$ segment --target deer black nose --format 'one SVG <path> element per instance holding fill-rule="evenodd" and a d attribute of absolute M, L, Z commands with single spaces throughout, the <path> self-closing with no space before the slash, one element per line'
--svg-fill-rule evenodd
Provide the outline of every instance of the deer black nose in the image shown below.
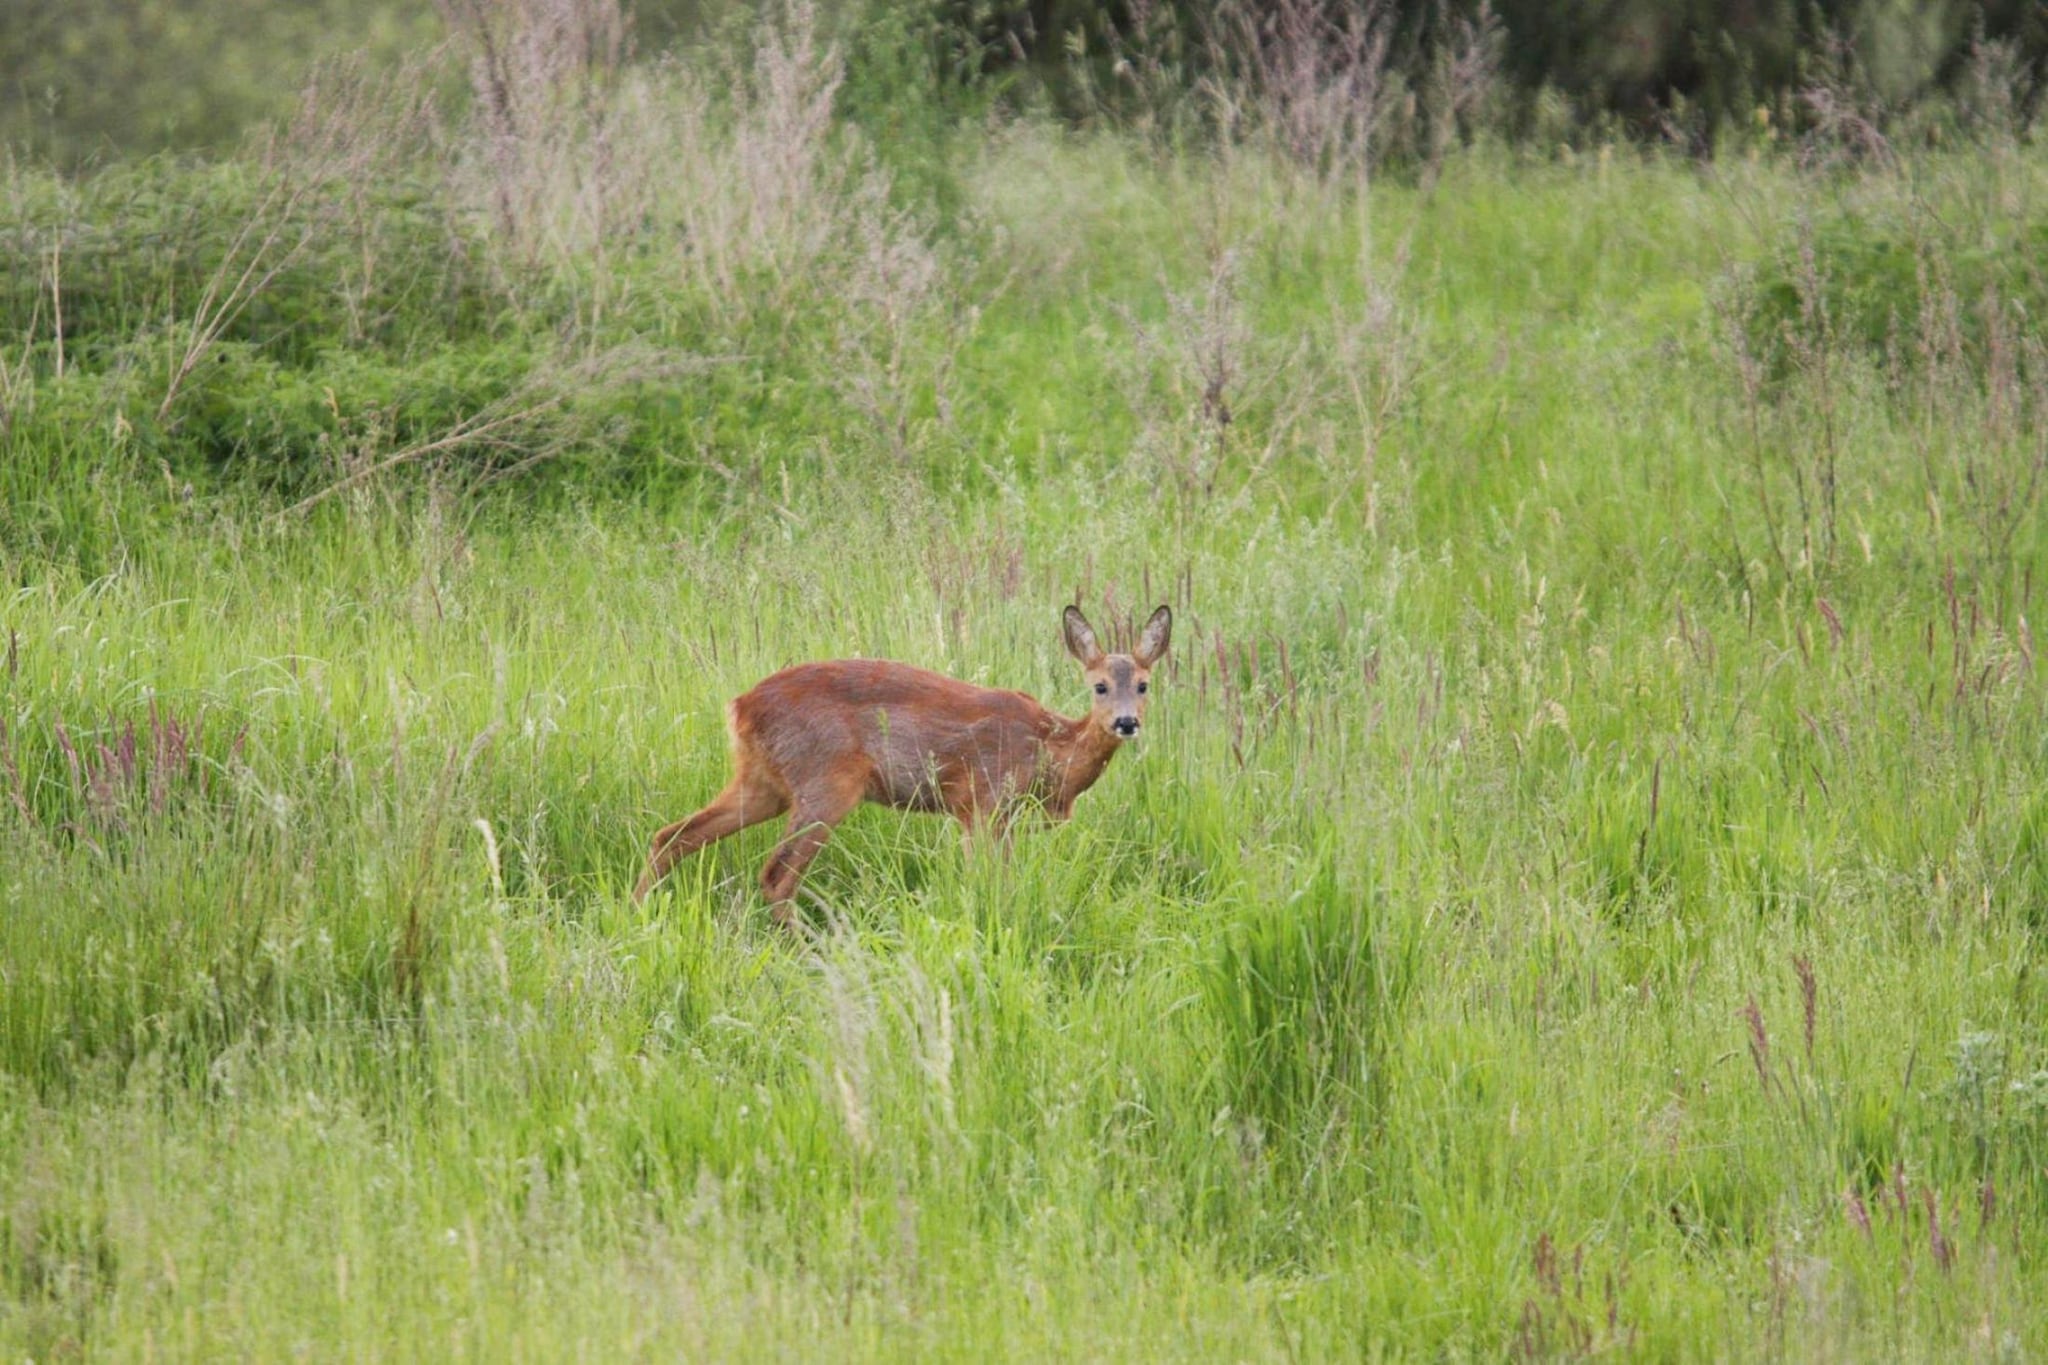
<path fill-rule="evenodd" d="M 1135 734 L 1139 728 L 1139 721 L 1133 717 L 1119 717 L 1113 723 L 1113 728 L 1118 735 L 1128 737 Z"/>

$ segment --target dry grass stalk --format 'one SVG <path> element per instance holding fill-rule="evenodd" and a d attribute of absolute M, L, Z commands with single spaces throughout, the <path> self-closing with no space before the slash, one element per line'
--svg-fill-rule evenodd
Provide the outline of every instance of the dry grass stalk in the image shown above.
<path fill-rule="evenodd" d="M 1386 91 L 1386 63 L 1393 30 L 1393 8 L 1384 0 L 1335 5 L 1324 0 L 1274 0 L 1266 5 L 1227 0 L 1216 9 L 1208 33 L 1211 73 L 1200 86 L 1226 145 L 1245 141 L 1268 146 L 1327 185 L 1364 181 L 1370 169 Z"/>
<path fill-rule="evenodd" d="M 1987 38 L 1980 12 L 1968 51 L 1968 62 L 1963 75 L 1958 102 L 1961 113 L 1972 130 L 1989 145 L 2002 151 L 2010 149 L 2029 127 L 2039 91 L 2035 72 L 2016 41 Z"/>
<path fill-rule="evenodd" d="M 586 212 L 602 213 L 610 129 L 611 93 L 627 54 L 627 21 L 620 0 L 436 0 L 449 29 L 470 49 L 470 77 L 498 227 L 530 261 L 537 251 L 554 205 L 564 199 Z"/>
<path fill-rule="evenodd" d="M 0 715 L 0 772 L 7 777 L 10 802 L 26 827 L 34 827 L 39 823 L 28 800 L 27 789 L 16 755 L 14 741 L 5 717 Z"/>
<path fill-rule="evenodd" d="M 1846 1186 L 1842 1194 L 1845 1219 L 1868 1240 L 1874 1240 L 1873 1225 L 1867 1205 L 1859 1192 L 1852 1186 Z"/>
<path fill-rule="evenodd" d="M 846 305 L 836 339 L 839 364 L 833 367 L 837 385 L 870 420 L 899 464 L 910 458 L 909 411 L 919 387 L 913 374 L 916 341 L 938 323 L 942 276 L 939 259 L 924 239 L 913 218 L 888 204 L 884 179 L 871 174 L 850 198 L 847 219 L 853 247 L 837 294 Z M 964 325 L 939 327 L 947 334 L 936 382 L 942 381 L 944 361 L 964 339 Z"/>
<path fill-rule="evenodd" d="M 183 793 L 203 796 L 210 790 L 212 768 L 203 747 L 207 719 L 203 710 L 187 720 L 165 712 L 152 700 L 143 731 L 131 719 L 116 729 L 110 719 L 105 738 L 76 738 L 60 716 L 52 720 L 50 733 L 64 762 L 64 788 L 71 804 L 82 809 L 92 830 L 103 832 L 126 829 L 136 819 L 162 817 Z M 31 828 L 40 824 L 28 797 L 13 739 L 0 724 L 0 770 L 9 775 L 11 803 Z M 239 731 L 230 744 L 230 757 L 240 752 L 244 737 Z M 85 828 L 73 825 L 74 832 L 85 834 Z"/>
<path fill-rule="evenodd" d="M 436 76 L 446 64 L 447 48 L 438 46 L 389 70 L 379 70 L 359 55 L 316 66 L 301 96 L 299 109 L 281 144 L 283 154 L 299 162 L 332 167 L 330 186 L 335 199 L 328 224 L 347 227 L 355 242 L 354 276 L 336 281 L 350 312 L 353 337 L 360 340 L 367 330 L 366 306 L 376 289 L 381 269 L 378 254 L 387 210 L 377 197 L 420 180 L 421 168 L 437 161 L 447 142 L 434 94 Z"/>
<path fill-rule="evenodd" d="M 1923 1187 L 1922 1193 L 1924 1206 L 1927 1214 L 1930 1251 L 1938 1267 L 1945 1273 L 1952 1270 L 1955 1257 L 1955 1244 L 1944 1232 L 1941 1225 L 1938 1200 L 1933 1188 Z"/>
<path fill-rule="evenodd" d="M 1779 512 L 1772 490 L 1774 479 L 1767 459 L 1765 365 L 1752 342 L 1758 308 L 1754 278 L 1740 277 L 1734 289 L 1717 299 L 1723 337 L 1736 374 L 1741 400 L 1743 434 L 1752 485 L 1756 494 L 1772 559 L 1782 578 L 1789 579 L 1792 574 Z"/>
<path fill-rule="evenodd" d="M 1471 17 L 1450 17 L 1447 6 L 1440 7 L 1440 14 L 1447 22 L 1450 37 L 1438 47 L 1431 71 L 1428 138 L 1422 176 L 1425 186 L 1434 186 L 1450 150 L 1457 142 L 1460 129 L 1478 123 L 1495 97 L 1508 34 L 1489 0 L 1483 0 Z"/>
<path fill-rule="evenodd" d="M 859 177 L 831 155 L 834 101 L 844 74 L 840 53 L 823 41 L 814 5 L 795 2 L 763 19 L 755 35 L 751 64 L 707 72 L 680 57 L 632 68 L 625 65 L 624 23 L 616 0 L 441 0 L 470 47 L 479 121 L 466 187 L 481 197 L 522 260 L 567 265 L 604 255 L 624 242 L 649 235 L 680 241 L 684 271 L 716 298 L 730 298 L 759 268 L 782 278 L 797 275 L 838 235 L 837 196 Z"/>
<path fill-rule="evenodd" d="M 0 441 L 4 441 L 11 433 L 17 413 L 27 406 L 35 391 L 34 372 L 32 366 L 34 337 L 39 321 L 39 306 L 24 328 L 19 358 L 11 360 L 4 351 L 0 351 Z"/>
<path fill-rule="evenodd" d="M 1974 311 L 1978 341 L 1972 341 L 1965 308 L 1941 259 L 1924 252 L 1915 272 L 1920 299 L 1908 369 L 1903 348 L 1893 348 L 1891 385 L 1915 415 L 1910 431 L 1921 462 L 1932 508 L 1946 501 L 1963 509 L 1984 568 L 2000 578 L 2011 563 L 2018 532 L 2034 523 L 2048 474 L 2048 346 L 2028 323 L 2023 309 L 1987 286 Z"/>
<path fill-rule="evenodd" d="M 1771 1084 L 1769 1041 L 1762 1013 L 1755 999 L 1752 995 L 1739 1013 L 1747 1025 L 1749 1051 L 1761 1084 L 1768 1090 Z"/>
<path fill-rule="evenodd" d="M 1799 295 L 1798 325 L 1786 324 L 1780 333 L 1793 364 L 1807 382 L 1821 427 L 1811 463 L 1792 452 L 1789 461 L 1802 527 L 1802 561 L 1832 568 L 1837 547 L 1839 438 L 1838 385 L 1839 346 L 1828 300 L 1831 283 L 1819 259 L 1811 223 L 1802 221 L 1795 277 Z M 1816 520 L 1819 524 L 1820 545 L 1814 545 Z"/>
<path fill-rule="evenodd" d="M 1798 93 L 1812 123 L 1801 145 L 1801 159 L 1808 169 L 1825 172 L 1847 164 L 1864 165 L 1895 172 L 1902 163 L 1883 129 L 1890 113 L 1876 92 L 1852 41 L 1838 32 L 1824 37 L 1812 81 Z"/>
<path fill-rule="evenodd" d="M 1794 968 L 1798 979 L 1802 1005 L 1804 1050 L 1810 1065 L 1812 1060 L 1817 1012 L 1817 987 L 1815 973 L 1810 959 L 1802 955 L 1795 955 L 1793 959 Z"/>

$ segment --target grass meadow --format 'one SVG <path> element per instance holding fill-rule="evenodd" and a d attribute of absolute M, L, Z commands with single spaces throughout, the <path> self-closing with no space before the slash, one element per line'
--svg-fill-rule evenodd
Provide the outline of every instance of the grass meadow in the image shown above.
<path fill-rule="evenodd" d="M 295 120 L 232 156 L 111 161 L 79 173 L 6 162 L 0 464 L 0 1355 L 65 1358 L 2037 1359 L 2048 1352 L 2048 746 L 2041 647 L 2048 155 L 1995 133 L 1861 156 L 1765 134 L 1708 162 L 1627 144 L 1459 145 L 1407 170 L 1294 158 L 1258 135 L 1186 140 L 1154 127 L 878 109 L 800 13 L 739 63 L 524 71 L 503 103 L 434 111 L 428 82 L 332 67 Z M 725 700 L 792 661 L 883 656 L 1085 707 L 1057 622 L 1070 599 L 1121 633 L 1162 600 L 1178 617 L 1147 727 L 1061 827 L 1024 826 L 1006 856 L 963 849 L 951 822 L 864 807 L 811 869 L 804 941 L 769 926 L 755 880 L 776 825 L 699 854 L 642 908 L 628 896 L 649 836 L 722 785 Z"/>

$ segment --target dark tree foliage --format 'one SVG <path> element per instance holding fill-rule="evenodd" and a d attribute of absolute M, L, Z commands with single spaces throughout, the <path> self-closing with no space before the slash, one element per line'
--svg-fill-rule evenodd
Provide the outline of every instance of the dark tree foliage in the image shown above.
<path fill-rule="evenodd" d="M 1896 110 L 1956 89 L 1986 69 L 2019 78 L 2009 102 L 2021 117 L 2031 117 L 2048 48 L 2048 0 L 1489 0 L 1501 34 L 1498 96 L 1490 112 L 1510 135 L 1531 129 L 1540 94 L 1569 117 L 1710 140 L 1725 126 L 1753 122 L 1759 109 L 1797 117 L 1800 92 L 1818 80 L 1849 80 L 1876 108 Z M 397 0 L 148 0 L 0 0 L 0 141 L 71 162 L 129 150 L 228 146 L 247 126 L 284 113 L 314 59 L 362 50 L 383 61 L 426 49 L 446 36 L 435 5 Z M 1013 85 L 1020 77 L 1069 115 L 1099 110 L 1090 101 L 1114 91 L 1117 55 L 1141 50 L 1190 88 L 1228 56 L 1229 42 L 1285 6 L 1322 5 L 1332 33 L 1369 8 L 1385 28 L 1387 65 L 1417 89 L 1456 32 L 1476 20 L 1482 0 L 816 0 L 847 41 L 855 70 L 848 90 L 884 112 L 993 77 Z M 774 0 L 625 0 L 639 54 L 742 34 Z M 1974 61 L 1990 45 L 2000 50 L 1997 64 Z"/>
<path fill-rule="evenodd" d="M 0 141 L 72 163 L 138 150 L 229 146 L 248 126 L 286 114 L 314 62 L 360 51 L 376 62 L 391 62 L 439 42 L 442 31 L 430 4 L 393 4 L 360 0 L 280 0 L 259 4 L 205 0 L 0 0 Z"/>
<path fill-rule="evenodd" d="M 2048 50 L 2048 6 L 2037 0 L 1492 0 L 1491 9 L 1505 31 L 1503 78 L 1524 101 L 1545 89 L 1562 96 L 1583 116 L 1612 115 L 1638 127 L 1687 116 L 1705 129 L 1754 116 L 1796 94 L 1826 64 L 1853 64 L 1856 76 L 1878 100 L 1900 105 L 1949 88 L 1963 76 L 1975 48 L 1986 43 L 2009 44 L 2022 72 L 2036 72 Z M 1157 32 L 1163 19 L 1183 35 L 1212 34 L 1225 10 L 1260 11 L 1255 0 L 939 0 L 940 21 L 961 41 L 976 45 L 993 68 L 1022 63 L 1049 70 L 1068 60 L 1077 47 L 1101 50 L 1127 43 L 1148 25 Z M 1382 0 L 1383 21 L 1390 25 L 1389 61 L 1397 68 L 1414 68 L 1457 22 L 1475 19 L 1480 0 Z M 1200 37 L 1184 45 L 1191 72 L 1198 72 L 1206 56 Z M 1356 8 L 1366 0 L 1327 0 L 1333 17 Z"/>

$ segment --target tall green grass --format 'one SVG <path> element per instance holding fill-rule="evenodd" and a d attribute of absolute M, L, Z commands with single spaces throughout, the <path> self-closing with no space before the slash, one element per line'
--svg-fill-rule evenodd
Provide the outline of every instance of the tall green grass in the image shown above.
<path fill-rule="evenodd" d="M 1835 234 L 1900 221 L 1937 266 L 1979 222 L 2008 242 L 2034 231 L 2048 168 L 2030 149 L 1960 150 L 1821 180 L 1783 160 L 1696 165 L 1624 149 L 1560 162 L 1484 148 L 1450 157 L 1431 185 L 1327 186 L 1243 147 L 1201 153 L 1023 123 L 917 143 L 918 175 L 898 176 L 860 130 L 827 121 L 799 174 L 740 183 L 784 91 L 832 84 L 818 55 L 807 85 L 699 89 L 675 69 L 603 95 L 705 116 L 687 205 L 662 175 L 621 170 L 601 230 L 554 177 L 588 147 L 572 121 L 517 174 L 556 218 L 501 220 L 481 145 L 450 134 L 445 175 L 351 219 L 345 179 L 316 177 L 276 240 L 291 258 L 172 388 L 205 288 L 265 193 L 267 163 L 123 165 L 78 181 L 20 168 L 9 227 L 0 542 L 0 1341 L 14 1355 L 1276 1357 L 2027 1358 L 2047 1348 L 2048 1043 L 2037 959 L 2048 873 L 2037 592 L 2045 526 L 2028 480 L 2038 343 L 2002 272 L 1887 274 L 1900 323 L 1874 336 Z M 1075 597 L 1114 633 L 1168 600 L 1178 623 L 1149 724 L 1067 822 L 969 852 L 944 823 L 867 808 L 843 825 L 805 882 L 814 938 L 771 932 L 754 886 L 770 827 L 698 854 L 643 908 L 627 897 L 648 837 L 724 780 L 723 702 L 783 664 L 843 654 L 894 657 L 1080 708 L 1056 619 Z M 419 453 L 477 416 L 519 420 Z"/>

